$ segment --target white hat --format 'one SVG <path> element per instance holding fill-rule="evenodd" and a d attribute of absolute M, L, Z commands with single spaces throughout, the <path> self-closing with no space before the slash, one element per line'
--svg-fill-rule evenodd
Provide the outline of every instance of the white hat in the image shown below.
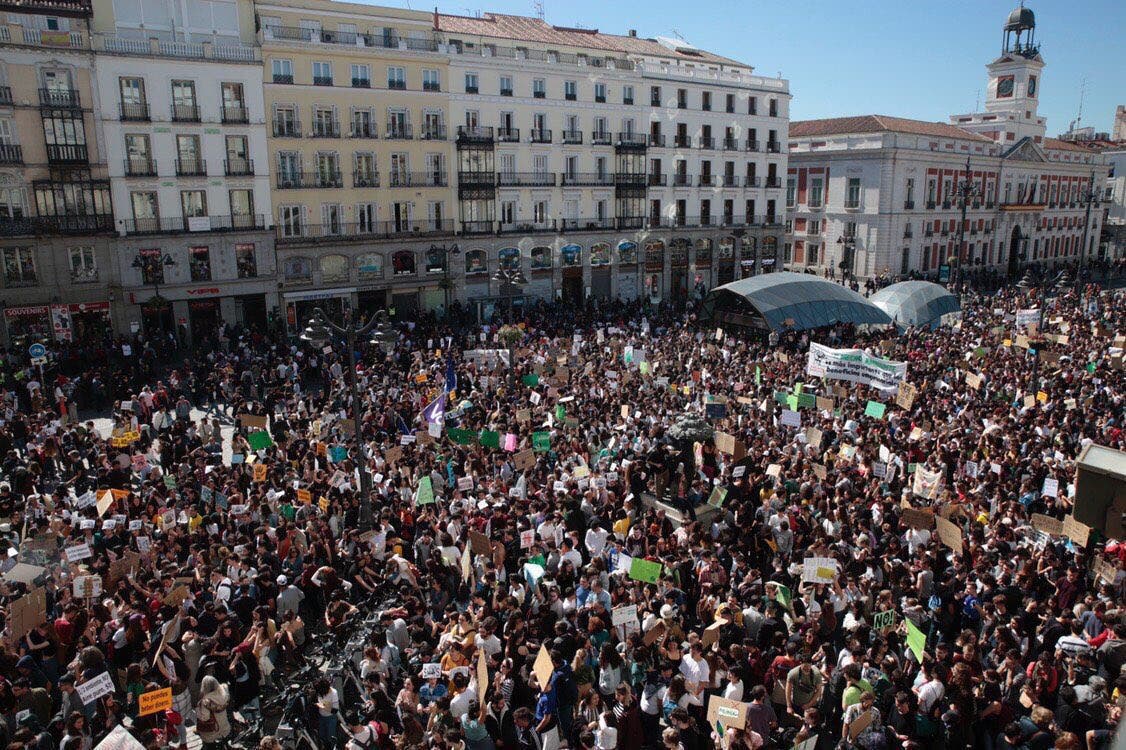
<path fill-rule="evenodd" d="M 288 578 L 284 575 L 279 575 L 276 580 L 276 581 L 279 586 L 286 586 L 288 583 Z"/>
<path fill-rule="evenodd" d="M 670 619 L 675 616 L 675 609 L 672 605 L 668 604 L 664 604 L 660 610 L 660 614 L 661 618 L 666 619 Z"/>

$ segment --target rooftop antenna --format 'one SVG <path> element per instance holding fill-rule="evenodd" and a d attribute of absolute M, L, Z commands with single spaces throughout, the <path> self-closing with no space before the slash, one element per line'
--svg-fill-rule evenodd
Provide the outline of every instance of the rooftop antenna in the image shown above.
<path fill-rule="evenodd" d="M 545 13 L 544 4 L 543 0 L 534 0 L 533 3 L 534 14 L 542 21 L 545 21 Z"/>
<path fill-rule="evenodd" d="M 674 36 L 675 37 L 681 41 L 687 43 L 687 40 L 682 36 L 678 30 L 674 29 L 673 28 L 672 32 Z"/>
<path fill-rule="evenodd" d="M 1071 130 L 1073 130 L 1081 124 L 1083 107 L 1087 82 L 1088 81 L 1087 76 L 1084 76 L 1081 81 L 1079 105 L 1077 117 Z"/>
<path fill-rule="evenodd" d="M 975 96 L 975 100 L 974 111 L 977 112 L 980 106 L 980 98 L 981 90 L 977 89 Z"/>

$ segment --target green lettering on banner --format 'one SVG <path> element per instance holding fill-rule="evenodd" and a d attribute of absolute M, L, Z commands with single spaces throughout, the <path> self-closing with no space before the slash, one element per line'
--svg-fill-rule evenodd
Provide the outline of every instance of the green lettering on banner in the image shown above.
<path fill-rule="evenodd" d="M 874 614 L 873 627 L 877 630 L 882 630 L 886 628 L 894 626 L 896 618 L 896 614 L 894 610 L 888 610 Z"/>
<path fill-rule="evenodd" d="M 270 447 L 274 444 L 272 439 L 268 432 L 264 431 L 258 431 L 248 434 L 247 441 L 251 449 L 256 451 Z"/>
<path fill-rule="evenodd" d="M 435 499 L 431 479 L 429 476 L 425 476 L 420 479 L 415 495 L 415 504 L 419 506 L 434 503 Z"/>
<path fill-rule="evenodd" d="M 658 582 L 662 569 L 662 564 L 642 558 L 636 557 L 632 559 L 629 574 L 631 579 L 654 584 Z"/>
<path fill-rule="evenodd" d="M 909 620 L 906 620 L 907 630 L 907 637 L 906 639 L 908 647 L 915 656 L 916 660 L 921 664 L 922 663 L 926 645 L 926 635 Z"/>

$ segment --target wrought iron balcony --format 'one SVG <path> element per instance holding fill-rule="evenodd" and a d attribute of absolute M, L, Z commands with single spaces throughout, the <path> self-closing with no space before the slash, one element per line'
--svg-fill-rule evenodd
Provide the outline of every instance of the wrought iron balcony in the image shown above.
<path fill-rule="evenodd" d="M 176 174 L 179 176 L 207 176 L 206 161 L 198 158 L 178 158 L 176 161 Z"/>
<path fill-rule="evenodd" d="M 224 172 L 226 176 L 251 176 L 255 174 L 253 160 L 242 158 L 228 158 L 224 163 Z"/>
<path fill-rule="evenodd" d="M 390 122 L 386 124 L 385 137 L 390 140 L 409 140 L 413 139 L 413 128 L 411 124 L 405 123 Z"/>
<path fill-rule="evenodd" d="M 520 130 L 517 128 L 498 128 L 496 132 L 496 139 L 498 142 L 511 143 L 518 143 L 520 140 Z"/>
<path fill-rule="evenodd" d="M 612 141 L 612 137 L 609 131 L 592 131 L 591 141 L 592 145 L 610 145 Z"/>
<path fill-rule="evenodd" d="M 120 121 L 151 121 L 150 112 L 148 102 L 133 103 L 119 102 Z"/>
<path fill-rule="evenodd" d="M 556 175 L 552 172 L 541 173 L 537 172 L 501 172 L 496 174 L 496 185 L 500 187 L 554 187 L 556 183 Z"/>
<path fill-rule="evenodd" d="M 249 114 L 246 106 L 236 105 L 225 105 L 222 107 L 221 118 L 222 122 L 226 124 L 249 124 Z"/>
<path fill-rule="evenodd" d="M 340 132 L 339 123 L 335 121 L 326 121 L 313 119 L 312 128 L 310 133 L 310 137 L 315 138 L 340 138 Z"/>
<path fill-rule="evenodd" d="M 365 170 L 354 170 L 352 183 L 354 188 L 372 188 L 379 187 L 380 183 L 379 175 L 377 172 Z"/>
<path fill-rule="evenodd" d="M 531 143 L 552 143 L 552 131 L 548 129 L 533 129 L 531 132 Z"/>
<path fill-rule="evenodd" d="M 201 121 L 200 110 L 197 104 L 173 104 L 171 113 L 173 122 L 195 122 L 197 123 Z"/>
<path fill-rule="evenodd" d="M 576 173 L 563 173 L 561 184 L 564 186 L 608 186 L 614 184 L 614 175 L 611 173 Z"/>
<path fill-rule="evenodd" d="M 298 122 L 289 120 L 277 120 L 276 118 L 273 122 L 273 136 L 278 137 L 297 138 L 301 137 L 301 127 Z"/>
<path fill-rule="evenodd" d="M 45 107 L 60 108 L 81 108 L 80 95 L 78 90 L 66 88 L 39 88 L 39 97 L 40 105 Z"/>
<path fill-rule="evenodd" d="M 563 144 L 568 145 L 579 145 L 583 143 L 583 134 L 581 131 L 569 130 L 564 130 L 562 133 Z"/>
<path fill-rule="evenodd" d="M 445 126 L 428 126 L 424 124 L 421 129 L 420 134 L 420 138 L 423 140 L 441 140 L 443 141 L 447 139 L 447 134 Z"/>
<path fill-rule="evenodd" d="M 478 126 L 474 127 L 466 126 L 458 126 L 457 133 L 457 142 L 460 144 L 492 144 L 494 141 L 494 128 Z"/>
<path fill-rule="evenodd" d="M 145 157 L 131 157 L 124 160 L 124 175 L 132 177 L 153 177 L 157 175 L 157 170 L 155 162 L 151 158 Z"/>
<path fill-rule="evenodd" d="M 0 164 L 15 165 L 23 163 L 22 146 L 18 144 L 0 144 Z"/>

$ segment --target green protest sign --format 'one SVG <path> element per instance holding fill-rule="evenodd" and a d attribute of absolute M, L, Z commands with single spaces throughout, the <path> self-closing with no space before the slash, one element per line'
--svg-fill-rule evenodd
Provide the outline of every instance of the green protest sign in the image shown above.
<path fill-rule="evenodd" d="M 539 385 L 540 378 L 538 374 L 526 374 L 522 376 L 521 380 L 524 385 L 531 387 L 535 387 Z"/>
<path fill-rule="evenodd" d="M 894 626 L 896 618 L 896 614 L 894 610 L 887 610 L 875 614 L 873 620 L 873 627 L 877 630 L 882 630 Z"/>
<path fill-rule="evenodd" d="M 662 564 L 639 557 L 632 558 L 629 574 L 631 579 L 656 584 L 662 571 Z"/>
<path fill-rule="evenodd" d="M 425 476 L 420 479 L 415 495 L 415 505 L 419 505 L 431 504 L 435 502 L 435 498 L 430 476 Z"/>
<path fill-rule="evenodd" d="M 532 447 L 534 451 L 543 452 L 550 450 L 550 433 L 545 431 L 533 432 L 532 437 Z"/>
<path fill-rule="evenodd" d="M 555 419 L 559 421 L 563 421 L 566 415 L 565 408 L 562 404 L 557 404 L 555 407 Z"/>
<path fill-rule="evenodd" d="M 798 399 L 797 403 L 799 408 L 816 408 L 816 395 L 811 393 L 802 393 L 798 395 Z"/>
<path fill-rule="evenodd" d="M 777 586 L 777 592 L 775 596 L 775 600 L 784 607 L 789 609 L 792 601 L 792 591 L 786 586 L 779 584 Z"/>
<path fill-rule="evenodd" d="M 877 401 L 869 400 L 866 405 L 865 411 L 865 415 L 878 419 L 883 419 L 886 411 L 886 404 Z"/>
<path fill-rule="evenodd" d="M 480 434 L 479 442 L 484 447 L 499 449 L 500 447 L 500 432 L 484 430 Z"/>
<path fill-rule="evenodd" d="M 725 500 L 728 491 L 725 487 L 717 485 L 713 489 L 706 504 L 712 507 L 720 508 Z"/>
<path fill-rule="evenodd" d="M 453 442 L 458 444 L 465 445 L 472 443 L 476 437 L 476 433 L 470 430 L 455 428 L 449 428 L 447 431 L 447 437 Z"/>
<path fill-rule="evenodd" d="M 269 433 L 265 431 L 258 431 L 248 434 L 247 441 L 251 449 L 255 451 L 265 449 L 273 445 L 273 441 Z"/>
<path fill-rule="evenodd" d="M 921 664 L 923 660 L 923 656 L 925 652 L 926 640 L 926 635 L 909 620 L 906 620 L 907 630 L 907 645 L 914 655 L 917 661 Z"/>

